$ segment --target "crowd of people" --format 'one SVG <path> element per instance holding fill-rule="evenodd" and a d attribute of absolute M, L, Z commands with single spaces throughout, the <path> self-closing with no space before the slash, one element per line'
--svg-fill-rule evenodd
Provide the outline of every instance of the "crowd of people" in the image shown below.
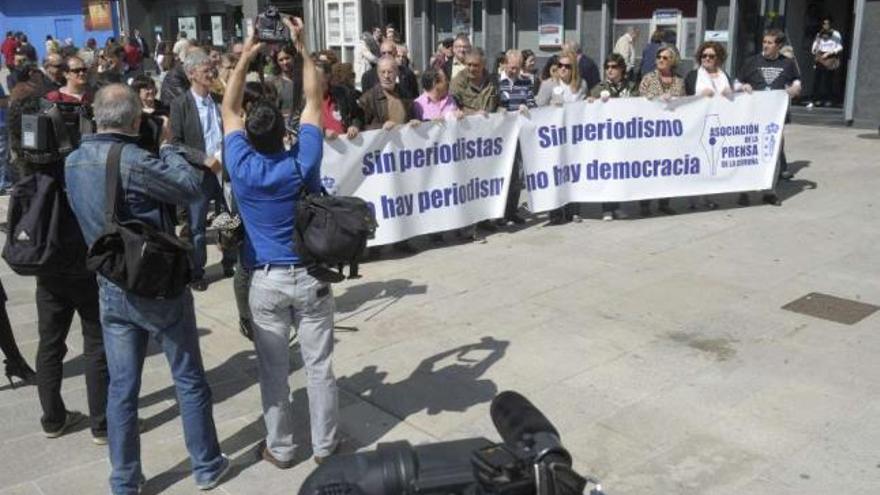
<path fill-rule="evenodd" d="M 570 41 L 539 70 L 534 51 L 510 49 L 492 61 L 463 34 L 442 42 L 425 70 L 414 70 L 393 27 L 365 32 L 353 64 L 340 62 L 334 51 L 308 51 L 302 20 L 284 17 L 292 40 L 287 44 L 263 44 L 252 38 L 227 47 L 200 46 L 181 33 L 174 43 L 162 42 L 152 51 L 137 31 L 98 50 L 94 39 L 81 48 L 47 39 L 47 55 L 40 67 L 26 36 L 9 32 L 2 49 L 10 74 L 9 112 L 2 105 L 3 144 L 9 136 L 12 166 L 3 166 L 5 187 L 34 170 L 22 152 L 20 120 L 37 99 L 87 107 L 96 128 L 63 163 L 67 197 L 87 245 L 93 245 L 106 228 L 104 182 L 110 150 L 118 148 L 122 192 L 117 215 L 142 221 L 167 234 L 184 236 L 193 245 L 191 290 L 206 291 L 207 229 L 219 229 L 223 276 L 232 277 L 241 334 L 255 342 L 266 437 L 256 451 L 260 458 L 283 470 L 294 465 L 288 345 L 292 325 L 296 328 L 306 370 L 314 459 L 320 463 L 339 449 L 338 396 L 332 366 L 334 302 L 331 287 L 295 250 L 292 237 L 299 190 L 319 191 L 323 141 L 356 138 L 359 132 L 492 112 L 528 112 L 533 108 L 582 101 L 600 105 L 614 98 L 644 97 L 665 100 L 687 96 L 726 97 L 737 91 L 784 89 L 794 98 L 801 92 L 796 63 L 780 54 L 786 39 L 775 28 L 765 32 L 762 51 L 748 60 L 734 78 L 723 70 L 726 53 L 723 44 L 704 42 L 696 50 L 696 69 L 679 74 L 680 55 L 658 30 L 637 67 L 634 46 L 639 30 L 629 29 L 599 66 Z M 221 452 L 212 416 L 211 392 L 201 363 L 192 294 L 162 299 L 143 298 L 89 271 L 37 278 L 36 299 L 40 340 L 35 373 L 15 346 L 0 284 L 0 337 L 8 378 L 36 382 L 42 410 L 41 424 L 46 438 L 58 438 L 86 417 L 66 408 L 61 396 L 65 342 L 75 312 L 80 315 L 84 337 L 90 429 L 95 444 L 109 444 L 112 494 L 136 494 L 145 481 L 140 462 L 138 403 L 140 375 L 149 338 L 155 338 L 162 346 L 173 375 L 195 481 L 201 490 L 215 487 L 229 469 L 230 460 Z M 504 217 L 460 230 L 464 238 L 525 221 L 519 209 L 522 180 L 513 180 Z M 580 220 L 579 204 L 571 204 L 550 213 L 551 224 Z M 604 203 L 601 212 L 606 221 L 622 216 L 620 204 Z M 712 197 L 690 199 L 691 206 L 717 207 Z M 669 198 L 660 198 L 656 211 L 674 215 Z M 780 204 L 773 190 L 764 192 L 765 203 Z M 522 158 L 518 152 L 512 177 L 521 176 Z M 783 153 L 778 176 L 789 178 Z M 652 214 L 650 201 L 641 201 L 643 216 Z M 742 193 L 738 202 L 748 205 L 749 195 Z"/>

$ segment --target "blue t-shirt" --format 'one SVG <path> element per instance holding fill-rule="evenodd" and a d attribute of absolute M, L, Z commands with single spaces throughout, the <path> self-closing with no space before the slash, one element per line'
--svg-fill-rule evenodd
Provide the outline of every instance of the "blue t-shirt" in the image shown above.
<path fill-rule="evenodd" d="M 249 268 L 255 268 L 270 264 L 283 265 L 300 263 L 300 259 L 294 250 L 293 235 L 295 204 L 305 177 L 307 190 L 314 193 L 320 190 L 320 164 L 323 152 L 323 134 L 316 126 L 306 124 L 301 126 L 297 144 L 289 151 L 268 155 L 257 152 L 249 142 L 244 131 L 234 131 L 225 137 L 225 160 L 230 179 L 245 229 L 245 238 L 242 263 Z"/>

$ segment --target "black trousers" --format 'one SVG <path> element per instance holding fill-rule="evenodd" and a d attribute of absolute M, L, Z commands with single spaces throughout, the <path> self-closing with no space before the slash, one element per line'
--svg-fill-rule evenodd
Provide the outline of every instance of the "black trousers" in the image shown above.
<path fill-rule="evenodd" d="M 106 412 L 109 377 L 100 321 L 97 279 L 93 275 L 84 277 L 37 277 L 36 302 L 38 319 L 39 339 L 36 368 L 38 393 L 43 412 L 41 423 L 45 431 L 55 431 L 63 425 L 67 410 L 61 395 L 61 384 L 63 376 L 63 361 L 68 350 L 66 341 L 75 311 L 79 314 L 83 333 L 83 355 L 91 429 L 94 434 L 106 434 Z"/>
<path fill-rule="evenodd" d="M 1 281 L 0 284 L 0 350 L 5 358 L 11 363 L 17 363 L 24 360 L 16 343 L 6 309 L 6 302 L 7 298 Z"/>
<path fill-rule="evenodd" d="M 522 157 L 519 148 L 517 148 L 510 180 L 509 188 L 506 203 L 505 214 L 504 218 L 508 220 L 514 218 L 518 213 L 519 201 L 523 184 L 522 176 L 523 172 L 522 161 Z"/>
<path fill-rule="evenodd" d="M 832 87 L 833 83 L 834 71 L 828 70 L 820 64 L 817 64 L 815 69 L 814 92 L 813 101 L 833 101 Z"/>

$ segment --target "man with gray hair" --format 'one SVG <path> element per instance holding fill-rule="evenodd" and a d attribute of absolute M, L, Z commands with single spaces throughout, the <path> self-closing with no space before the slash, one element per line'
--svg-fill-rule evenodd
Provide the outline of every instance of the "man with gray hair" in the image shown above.
<path fill-rule="evenodd" d="M 171 102 L 170 112 L 172 139 L 175 144 L 182 144 L 205 154 L 198 161 L 211 160 L 220 161 L 223 147 L 223 137 L 222 124 L 219 107 L 210 91 L 217 76 L 217 72 L 206 52 L 198 47 L 188 51 L 183 63 L 184 70 L 190 83 L 190 89 Z M 198 291 L 205 291 L 208 286 L 204 276 L 207 257 L 206 226 L 209 203 L 213 200 L 221 207 L 224 202 L 221 188 L 217 177 L 208 174 L 204 179 L 201 197 L 188 206 L 188 234 L 193 246 L 193 280 L 191 287 Z M 233 276 L 235 259 L 231 253 L 224 252 L 222 262 L 224 276 Z"/>
<path fill-rule="evenodd" d="M 618 53 L 623 57 L 626 65 L 625 74 L 627 79 L 631 80 L 634 76 L 636 55 L 635 46 L 635 41 L 638 39 L 640 31 L 638 27 L 632 26 L 628 26 L 625 33 L 619 37 L 614 46 L 613 53 Z"/>
<path fill-rule="evenodd" d="M 63 57 L 57 53 L 51 53 L 46 56 L 43 63 L 44 81 L 44 86 L 48 92 L 58 90 L 66 84 L 66 80 L 64 76 L 65 69 L 65 65 Z"/>
<path fill-rule="evenodd" d="M 138 493 L 145 480 L 141 464 L 138 424 L 138 400 L 143 366 L 149 339 L 154 338 L 164 350 L 176 388 L 186 445 L 189 452 L 194 478 L 199 489 L 207 490 L 216 486 L 229 468 L 230 460 L 221 453 L 213 420 L 211 391 L 206 380 L 199 347 L 192 294 L 188 290 L 173 298 L 151 299 L 132 294 L 99 274 L 100 315 L 110 376 L 106 414 L 111 468 L 110 487 L 114 495 Z M 175 235 L 174 205 L 188 205 L 200 196 L 203 179 L 220 168 L 216 159 L 205 164 L 208 168 L 191 166 L 180 154 L 181 150 L 171 144 L 170 130 L 166 121 L 163 129 L 159 157 L 137 146 L 141 114 L 140 98 L 130 87 L 112 83 L 98 91 L 93 104 L 97 133 L 83 137 L 81 146 L 66 158 L 65 173 L 68 199 L 89 247 L 106 231 L 105 196 L 106 169 L 110 157 L 119 154 L 119 202 L 116 213 L 119 221 L 139 220 L 169 235 Z"/>

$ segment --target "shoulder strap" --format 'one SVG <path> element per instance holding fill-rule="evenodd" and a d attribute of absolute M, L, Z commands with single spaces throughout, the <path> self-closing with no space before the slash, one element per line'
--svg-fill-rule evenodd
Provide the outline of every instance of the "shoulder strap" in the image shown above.
<path fill-rule="evenodd" d="M 105 198 L 105 220 L 106 224 L 105 228 L 109 228 L 112 224 L 116 214 L 118 195 L 118 190 L 121 189 L 120 178 L 120 164 L 122 151 L 124 147 L 124 143 L 114 143 L 111 147 L 107 156 L 106 169 Z"/>

